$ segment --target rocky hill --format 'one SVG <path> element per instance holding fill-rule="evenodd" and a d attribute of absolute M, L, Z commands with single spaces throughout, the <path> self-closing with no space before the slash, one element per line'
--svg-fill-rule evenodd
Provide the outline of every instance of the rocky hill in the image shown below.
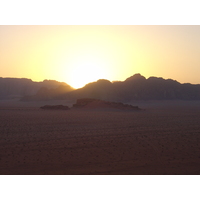
<path fill-rule="evenodd" d="M 20 79 L 4 78 L 0 78 L 0 99 L 13 98 L 20 97 L 24 101 L 52 100 L 68 100 L 75 101 L 82 98 L 91 98 L 115 102 L 120 102 L 127 103 L 136 100 L 200 100 L 200 84 L 195 85 L 187 83 L 183 84 L 171 79 L 166 79 L 155 77 L 150 77 L 147 79 L 143 76 L 139 74 L 135 74 L 124 81 L 111 82 L 107 80 L 101 79 L 95 82 L 89 83 L 82 88 L 75 90 L 70 86 L 68 84 L 55 81 L 47 80 L 40 82 L 34 82 L 29 79 Z"/>
<path fill-rule="evenodd" d="M 64 90 L 66 92 L 65 93 L 73 90 L 74 89 L 65 83 L 52 80 L 45 80 L 42 82 L 35 82 L 30 79 L 22 78 L 23 79 L 17 78 L 1 78 L 0 76 L 0 99 L 4 99 L 21 98 L 25 96 L 29 96 L 34 95 L 38 93 L 44 93 L 44 91 L 51 90 L 55 90 L 55 92 L 59 93 L 60 90 Z"/>
<path fill-rule="evenodd" d="M 82 99 L 77 99 L 76 103 L 73 106 L 73 108 L 90 109 L 113 109 L 122 110 L 137 111 L 141 110 L 138 106 L 134 106 L 126 104 L 115 102 L 103 101 L 103 100 L 88 98 L 84 98 Z"/>
<path fill-rule="evenodd" d="M 60 105 L 44 105 L 46 106 L 42 106 L 39 108 L 46 110 L 69 110 L 69 107 L 68 106 Z"/>
<path fill-rule="evenodd" d="M 143 76 L 139 74 L 135 74 L 124 81 L 111 82 L 107 80 L 99 80 L 95 82 L 87 84 L 86 86 L 80 89 L 70 92 L 66 94 L 66 98 L 76 99 L 83 98 L 93 98 L 105 100 L 109 101 L 128 102 L 135 100 L 200 100 L 200 85 L 195 85 L 187 83 L 183 84 L 171 79 L 166 79 L 154 77 L 151 77 L 147 79 Z"/>

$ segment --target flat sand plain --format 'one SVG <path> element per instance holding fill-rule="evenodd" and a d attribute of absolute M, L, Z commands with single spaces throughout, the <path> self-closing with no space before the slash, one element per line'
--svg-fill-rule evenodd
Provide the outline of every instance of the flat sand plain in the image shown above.
<path fill-rule="evenodd" d="M 7 175 L 78 175 L 82 174 L 89 175 L 91 174 L 96 175 L 159 175 L 200 175 L 200 102 L 188 102 L 184 101 L 178 102 L 156 102 L 134 102 L 133 105 L 137 105 L 146 110 L 140 111 L 127 111 L 83 110 L 79 109 L 73 110 L 43 110 L 36 106 L 27 106 L 22 107 L 23 103 L 4 106 L 6 102 L 0 102 L 0 175 Z"/>

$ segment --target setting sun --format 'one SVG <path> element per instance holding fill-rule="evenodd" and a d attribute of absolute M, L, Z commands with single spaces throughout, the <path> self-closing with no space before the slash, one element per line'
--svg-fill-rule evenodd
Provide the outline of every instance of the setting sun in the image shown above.
<path fill-rule="evenodd" d="M 83 59 L 73 63 L 72 66 L 71 70 L 69 72 L 69 78 L 68 82 L 70 82 L 71 86 L 75 88 L 80 88 L 87 84 L 87 83 L 96 81 L 99 79 L 108 79 L 109 77 L 109 73 L 107 69 L 106 71 L 106 63 L 102 63 L 104 62 L 99 60 L 92 58 L 88 59 Z"/>
<path fill-rule="evenodd" d="M 156 76 L 175 79 L 181 82 L 199 83 L 199 41 L 200 26 L 94 26 L 67 26 L 0 26 L 0 38 L 2 38 L 0 51 L 1 59 L 1 77 L 31 78 L 34 81 L 43 81 L 44 79 L 61 81 L 66 83 L 75 88 L 79 88 L 90 82 L 96 81 L 99 79 L 106 79 L 110 81 L 123 81 L 128 77 L 136 73 L 141 73 L 144 77 Z"/>

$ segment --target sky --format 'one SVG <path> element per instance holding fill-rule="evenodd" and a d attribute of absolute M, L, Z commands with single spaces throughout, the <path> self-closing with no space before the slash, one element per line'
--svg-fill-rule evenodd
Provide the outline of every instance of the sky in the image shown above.
<path fill-rule="evenodd" d="M 184 83 L 200 84 L 200 26 L 186 25 L 45 25 L 0 25 L 0 77 L 30 78 L 34 81 L 42 81 L 45 79 L 65 82 L 75 88 L 81 87 L 88 83 L 101 79 L 107 79 L 111 81 L 122 81 L 138 72 L 147 78 L 151 76 L 162 77 L 166 79 L 170 78 L 178 81 Z"/>

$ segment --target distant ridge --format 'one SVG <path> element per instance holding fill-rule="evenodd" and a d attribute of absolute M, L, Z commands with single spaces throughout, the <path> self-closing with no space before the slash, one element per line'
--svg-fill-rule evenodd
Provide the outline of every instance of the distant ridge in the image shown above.
<path fill-rule="evenodd" d="M 125 82 L 130 81 L 142 81 L 146 80 L 146 78 L 140 74 L 138 73 L 139 74 L 134 74 L 134 75 L 126 79 Z"/>
<path fill-rule="evenodd" d="M 175 80 L 169 79 L 164 79 L 160 77 L 152 77 L 146 78 L 140 74 L 135 74 L 124 81 L 120 81 L 110 82 L 109 80 L 101 79 L 91 83 L 86 84 L 85 86 L 79 89 L 74 89 L 70 86 L 68 84 L 56 81 L 49 80 L 45 80 L 42 82 L 34 82 L 29 79 L 1 78 L 0 79 L 0 99 L 16 98 L 20 98 L 24 101 L 57 100 L 70 100 L 75 101 L 82 98 L 91 98 L 103 100 L 108 101 L 120 102 L 127 103 L 136 100 L 200 100 L 200 84 L 196 84 L 196 85 L 188 83 L 181 84 Z"/>
<path fill-rule="evenodd" d="M 58 90 L 62 88 L 65 90 L 65 93 L 73 90 L 73 88 L 67 84 L 63 82 L 59 82 L 54 80 L 45 80 L 42 82 L 35 82 L 30 79 L 22 78 L 1 78 L 0 76 L 0 99 L 6 99 L 21 98 L 25 96 L 35 95 L 37 93 L 44 93 L 40 91 L 57 90 Z"/>
<path fill-rule="evenodd" d="M 180 83 L 175 80 L 170 79 L 166 79 L 155 77 L 150 77 L 147 79 L 140 74 L 136 74 L 123 81 L 119 81 L 111 83 L 110 81 L 106 80 L 99 80 L 95 82 L 88 84 L 82 88 L 71 92 L 66 95 L 66 98 L 76 99 L 81 98 L 95 98 L 103 100 L 111 101 L 115 101 L 127 103 L 136 100 L 200 100 L 200 85 L 195 85 L 187 83 L 183 84 Z"/>

